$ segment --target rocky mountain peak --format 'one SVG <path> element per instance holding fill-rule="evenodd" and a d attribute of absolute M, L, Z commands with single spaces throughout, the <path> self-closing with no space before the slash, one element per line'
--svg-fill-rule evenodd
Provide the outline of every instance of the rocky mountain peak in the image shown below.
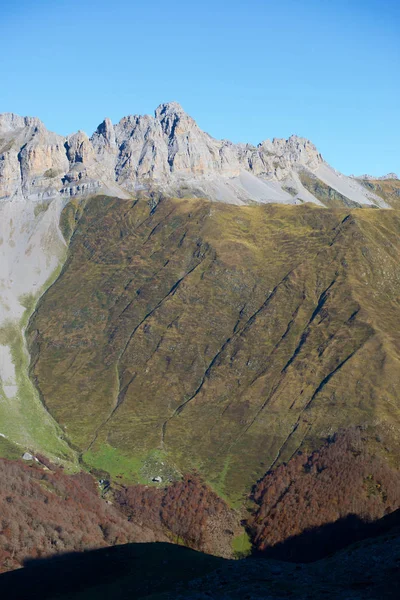
<path fill-rule="evenodd" d="M 71 164 L 77 163 L 81 163 L 88 162 L 93 159 L 94 155 L 93 147 L 86 133 L 82 131 L 78 131 L 77 133 L 73 134 L 67 138 L 65 145 L 67 156 Z"/>
<path fill-rule="evenodd" d="M 91 138 L 92 142 L 96 137 L 98 138 L 101 136 L 106 144 L 110 145 L 110 146 L 115 144 L 115 132 L 113 124 L 109 118 L 105 118 L 103 122 L 99 125 L 97 129 Z"/>
<path fill-rule="evenodd" d="M 190 135 L 192 130 L 200 131 L 195 121 L 183 109 L 179 103 L 175 102 L 170 102 L 165 104 L 161 104 L 155 111 L 155 118 L 160 124 L 164 135 L 168 136 L 171 140 L 181 134 Z"/>
<path fill-rule="evenodd" d="M 319 196 L 314 193 L 313 178 L 321 179 L 326 186 L 335 188 L 341 197 L 347 197 L 352 205 L 369 204 L 386 205 L 383 201 L 355 181 L 338 174 L 326 164 L 316 147 L 307 139 L 294 135 L 287 139 L 266 140 L 257 146 L 249 144 L 234 144 L 226 140 L 218 140 L 201 130 L 193 118 L 187 114 L 177 101 L 159 104 L 153 115 L 133 115 L 122 118 L 116 126 L 106 117 L 90 138 L 81 131 L 66 137 L 49 132 L 39 119 L 6 113 L 0 116 L 0 197 L 12 197 L 20 195 L 31 199 L 35 198 L 87 194 L 99 190 L 123 197 L 140 189 L 157 190 L 169 195 L 191 194 L 229 203 L 269 202 L 288 203 L 314 202 L 321 204 Z M 304 169 L 311 183 L 305 188 L 300 175 Z"/>
<path fill-rule="evenodd" d="M 45 126 L 39 118 L 35 117 L 22 117 L 14 113 L 0 113 L 0 134 L 11 134 L 25 128 L 26 129 L 36 129 L 41 131 L 46 130 Z"/>
<path fill-rule="evenodd" d="M 154 114 L 156 119 L 161 120 L 167 115 L 188 116 L 182 107 L 179 103 L 175 101 L 170 101 L 172 102 L 163 103 L 159 105 L 156 109 Z"/>

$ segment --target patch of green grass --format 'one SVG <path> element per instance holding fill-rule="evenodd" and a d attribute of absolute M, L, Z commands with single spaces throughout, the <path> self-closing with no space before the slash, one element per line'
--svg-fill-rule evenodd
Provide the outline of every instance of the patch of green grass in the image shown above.
<path fill-rule="evenodd" d="M 99 471 L 108 473 L 113 479 L 119 479 L 121 483 L 130 484 L 138 483 L 150 485 L 153 484 L 152 479 L 157 476 L 162 477 L 162 485 L 177 479 L 180 475 L 177 471 L 168 461 L 168 459 L 162 451 L 154 449 L 147 453 L 140 456 L 129 455 L 125 454 L 118 449 L 111 446 L 107 443 L 95 444 L 95 447 L 83 453 L 82 460 L 85 466 Z"/>
<path fill-rule="evenodd" d="M 242 534 L 237 536 L 232 540 L 232 547 L 234 554 L 235 558 L 241 559 L 246 557 L 250 555 L 252 550 L 252 545 L 249 536 L 246 531 Z"/>
<path fill-rule="evenodd" d="M 61 171 L 53 168 L 50 168 L 44 172 L 43 176 L 47 178 L 54 178 L 60 175 L 61 173 Z"/>
<path fill-rule="evenodd" d="M 47 211 L 50 205 L 50 203 L 48 202 L 39 202 L 41 203 L 36 203 L 34 207 L 34 214 L 35 218 L 38 217 L 39 214 L 44 213 Z"/>
<path fill-rule="evenodd" d="M 127 456 L 118 449 L 111 446 L 103 442 L 97 450 L 89 450 L 83 453 L 82 458 L 85 465 L 91 468 L 108 473 L 113 478 L 118 478 L 124 483 L 130 484 L 135 483 L 146 483 L 141 480 L 139 473 L 144 460 L 134 456 Z"/>
<path fill-rule="evenodd" d="M 19 301 L 25 309 L 19 323 L 7 322 L 0 329 L 0 343 L 9 348 L 15 373 L 15 381 L 17 389 L 16 396 L 8 399 L 0 385 L 0 423 L 7 437 L 8 447 L 15 442 L 21 447 L 16 446 L 12 454 L 20 456 L 25 448 L 34 451 L 40 451 L 55 461 L 60 460 L 65 463 L 66 468 L 73 471 L 77 469 L 77 455 L 69 446 L 61 429 L 46 409 L 34 384 L 29 376 L 30 362 L 30 357 L 26 347 L 25 330 L 30 318 L 34 311 L 38 299 L 43 293 L 57 278 L 62 268 L 60 263 L 36 294 L 28 293 L 19 297 Z M 6 446 L 4 442 L 0 448 L 0 455 L 7 455 L 2 453 Z"/>
<path fill-rule="evenodd" d="M 79 220 L 83 213 L 87 200 L 86 198 L 75 198 L 68 203 L 64 208 L 61 214 L 60 221 L 60 229 L 66 241 L 69 242 L 75 230 L 77 224 Z"/>
<path fill-rule="evenodd" d="M 207 481 L 208 484 L 214 492 L 228 504 L 232 508 L 237 509 L 241 507 L 243 503 L 241 498 L 237 498 L 233 499 L 227 491 L 226 488 L 225 483 L 229 470 L 231 461 L 231 457 L 228 455 L 225 460 L 221 470 L 218 474 L 217 480 L 213 481 Z"/>
<path fill-rule="evenodd" d="M 26 314 L 28 317 L 32 314 L 36 304 L 38 296 L 38 294 L 28 293 L 27 293 L 20 296 L 19 299 L 20 304 L 26 309 Z"/>
<path fill-rule="evenodd" d="M 21 458 L 23 452 L 22 448 L 8 439 L 0 436 L 0 457 L 15 460 Z"/>
<path fill-rule="evenodd" d="M 15 378 L 17 389 L 16 397 L 6 398 L 3 390 L 0 405 L 0 423 L 4 433 L 10 441 L 15 441 L 26 449 L 44 452 L 48 457 L 75 462 L 75 457 L 68 445 L 62 438 L 62 432 L 59 427 L 51 417 L 43 405 L 37 391 L 29 377 L 29 356 L 26 350 L 21 326 L 9 322 L 0 329 L 0 342 L 9 347 L 15 372 Z"/>

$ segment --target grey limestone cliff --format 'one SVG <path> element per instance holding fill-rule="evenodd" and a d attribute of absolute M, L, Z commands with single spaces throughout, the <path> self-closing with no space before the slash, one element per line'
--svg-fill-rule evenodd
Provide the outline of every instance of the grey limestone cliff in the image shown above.
<path fill-rule="evenodd" d="M 39 119 L 7 113 L 0 115 L 0 198 L 22 198 L 36 200 L 100 192 L 126 197 L 141 189 L 156 190 L 167 194 L 204 196 L 213 200 L 241 204 L 252 202 L 300 203 L 305 202 L 323 203 L 320 198 L 302 183 L 302 174 L 317 178 L 357 204 L 385 206 L 384 201 L 361 186 L 358 181 L 337 173 L 324 160 L 314 145 L 304 138 L 293 136 L 286 140 L 280 139 L 267 140 L 255 146 L 248 144 L 234 144 L 226 140 L 217 140 L 201 130 L 193 119 L 175 102 L 159 105 L 153 116 L 127 116 L 114 126 L 108 118 L 104 120 L 90 138 L 82 130 L 65 138 L 48 131 Z"/>

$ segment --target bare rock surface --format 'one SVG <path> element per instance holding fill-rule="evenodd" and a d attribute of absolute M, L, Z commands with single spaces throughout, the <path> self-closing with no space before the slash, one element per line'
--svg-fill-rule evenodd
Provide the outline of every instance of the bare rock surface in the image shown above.
<path fill-rule="evenodd" d="M 142 189 L 154 190 L 168 194 L 205 196 L 213 200 L 238 204 L 256 202 L 295 203 L 311 202 L 324 203 L 302 185 L 298 174 L 303 170 L 315 175 L 325 183 L 358 204 L 386 207 L 385 201 L 366 189 L 356 179 L 344 176 L 327 165 L 316 147 L 308 140 L 294 135 L 287 139 L 266 140 L 256 146 L 215 139 L 200 129 L 192 117 L 188 115 L 177 102 L 159 105 L 154 115 L 132 115 L 123 118 L 114 126 L 108 118 L 104 120 L 90 138 L 82 130 L 65 138 L 48 131 L 39 119 L 7 113 L 0 115 L 0 199 L 22 197 L 33 200 L 47 198 L 76 196 L 100 191 L 123 197 Z"/>

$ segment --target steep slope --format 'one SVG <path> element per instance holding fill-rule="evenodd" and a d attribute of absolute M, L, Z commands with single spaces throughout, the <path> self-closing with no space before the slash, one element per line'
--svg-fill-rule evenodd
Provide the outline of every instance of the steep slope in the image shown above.
<path fill-rule="evenodd" d="M 179 472 L 198 470 L 217 491 L 237 504 L 267 469 L 289 459 L 298 449 L 313 449 L 342 426 L 361 425 L 385 439 L 393 464 L 398 464 L 400 454 L 398 398 L 400 341 L 396 328 L 399 317 L 400 278 L 399 261 L 400 217 L 396 211 L 321 209 L 317 207 L 264 206 L 238 207 L 195 199 L 150 201 L 144 197 L 129 201 L 98 196 L 86 202 L 75 201 L 64 209 L 62 224 L 66 237 L 72 236 L 62 274 L 41 299 L 28 327 L 32 374 L 46 406 L 72 445 L 82 452 L 85 463 L 130 481 L 149 482 L 155 476 L 173 480 Z"/>
<path fill-rule="evenodd" d="M 400 208 L 400 180 L 393 173 L 392 176 L 388 176 L 384 178 L 376 179 L 372 178 L 364 179 L 360 179 L 365 188 L 372 191 L 375 194 L 381 197 L 391 206 L 396 209 Z"/>
<path fill-rule="evenodd" d="M 356 180 L 338 173 L 327 164 L 311 142 L 295 135 L 286 140 L 280 139 L 267 140 L 255 146 L 248 144 L 234 144 L 226 140 L 217 140 L 201 130 L 176 101 L 158 106 L 153 116 L 125 116 L 116 126 L 108 119 L 104 120 L 90 138 L 80 131 L 64 138 L 48 131 L 38 118 L 22 117 L 9 113 L 0 115 L 0 198 L 24 197 L 33 200 L 86 195 L 101 192 L 123 197 L 142 189 L 153 190 L 169 195 L 207 197 L 212 200 L 238 204 L 274 202 L 288 204 L 300 204 L 305 202 L 326 203 L 327 197 L 316 185 L 304 185 L 302 174 L 317 181 L 324 189 L 328 187 L 340 205 L 351 206 L 389 206 L 382 198 Z"/>
<path fill-rule="evenodd" d="M 386 515 L 391 514 L 388 520 L 396 519 L 396 511 L 400 505 L 400 472 L 390 468 L 381 455 L 368 453 L 367 434 L 360 428 L 353 428 L 332 437 L 320 448 L 309 455 L 298 453 L 286 464 L 281 465 L 261 479 L 254 488 L 253 495 L 257 508 L 248 521 L 252 539 L 257 549 L 273 557 L 305 562 L 319 559 L 371 533 L 373 523 L 379 523 Z"/>
<path fill-rule="evenodd" d="M 65 442 L 60 438 L 61 432 L 44 408 L 36 390 L 28 376 L 29 356 L 26 347 L 24 332 L 27 323 L 39 296 L 57 276 L 60 266 L 66 255 L 66 245 L 59 228 L 59 221 L 62 208 L 62 200 L 56 199 L 33 203 L 16 198 L 12 201 L 0 201 L 0 404 L 0 455 L 9 455 L 9 444 L 20 444 L 20 455 L 26 450 L 41 450 L 55 459 L 57 456 L 69 460 L 74 460 L 73 453 Z"/>
<path fill-rule="evenodd" d="M 168 541 L 160 530 L 156 534 L 145 524 L 128 521 L 120 511 L 100 497 L 98 487 L 92 477 L 86 473 L 69 475 L 53 466 L 51 470 L 37 463 L 29 464 L 8 460 L 0 459 L 0 473 L 2 485 L 0 491 L 1 520 L 0 525 L 0 573 L 21 567 L 28 558 L 42 558 L 53 554 L 85 550 L 130 542 L 143 542 Z"/>

